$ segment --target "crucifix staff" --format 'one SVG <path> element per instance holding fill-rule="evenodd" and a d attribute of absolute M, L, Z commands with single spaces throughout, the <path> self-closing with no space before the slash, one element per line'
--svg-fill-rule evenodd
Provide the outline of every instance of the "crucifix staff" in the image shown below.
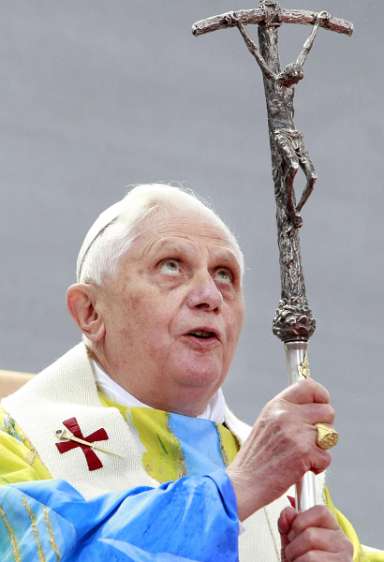
<path fill-rule="evenodd" d="M 281 296 L 272 324 L 273 333 L 283 342 L 286 352 L 288 370 L 291 383 L 310 375 L 307 351 L 309 339 L 315 331 L 316 323 L 307 300 L 300 249 L 299 229 L 303 223 L 300 212 L 311 194 L 317 178 L 314 166 L 305 145 L 302 133 L 296 129 L 294 122 L 294 101 L 295 87 L 304 77 L 303 66 L 313 46 L 319 28 L 349 35 L 353 33 L 353 25 L 345 20 L 333 17 L 327 11 L 317 12 L 302 10 L 282 9 L 277 0 L 261 0 L 258 9 L 232 11 L 196 22 L 191 29 L 195 36 L 222 29 L 237 27 L 249 51 L 256 61 L 262 73 L 266 100 L 274 186 L 281 281 Z M 280 68 L 278 28 L 284 23 L 314 25 L 295 62 Z M 297 486 L 297 508 L 304 510 L 316 504 L 315 476 L 308 472 Z M 338 433 L 318 425 L 318 444 L 325 443 L 328 447 L 336 442 Z M 297 205 L 293 182 L 300 167 L 306 178 L 306 185 Z M 250 24 L 258 24 L 258 46 L 248 33 L 246 27 Z"/>

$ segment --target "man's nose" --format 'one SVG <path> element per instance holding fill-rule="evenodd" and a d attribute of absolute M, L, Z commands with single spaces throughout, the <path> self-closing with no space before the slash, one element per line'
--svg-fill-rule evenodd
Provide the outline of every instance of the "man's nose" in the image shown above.
<path fill-rule="evenodd" d="M 187 299 L 187 303 L 190 308 L 196 308 L 209 311 L 220 311 L 223 303 L 223 296 L 209 272 L 198 274 L 193 281 Z"/>

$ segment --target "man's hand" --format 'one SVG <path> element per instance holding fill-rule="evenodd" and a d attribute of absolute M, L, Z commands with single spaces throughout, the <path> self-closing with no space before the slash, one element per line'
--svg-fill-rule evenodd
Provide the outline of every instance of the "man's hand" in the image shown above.
<path fill-rule="evenodd" d="M 281 536 L 282 554 L 281 558 L 282 562 L 353 562 L 353 547 L 339 527 L 335 519 L 325 506 L 316 506 L 304 512 L 298 513 L 292 508 L 287 508 L 282 511 L 278 523 L 279 531 Z"/>
<path fill-rule="evenodd" d="M 320 422 L 332 424 L 334 420 L 334 410 L 329 403 L 330 397 L 328 392 L 324 387 L 309 378 L 292 385 L 278 395 L 265 406 L 253 427 L 249 436 L 241 448 L 234 461 L 229 465 L 227 472 L 232 481 L 237 498 L 239 518 L 243 520 L 260 508 L 278 498 L 292 485 L 300 481 L 305 472 L 312 471 L 317 474 L 325 470 L 331 462 L 330 454 L 317 446 L 315 424 Z"/>

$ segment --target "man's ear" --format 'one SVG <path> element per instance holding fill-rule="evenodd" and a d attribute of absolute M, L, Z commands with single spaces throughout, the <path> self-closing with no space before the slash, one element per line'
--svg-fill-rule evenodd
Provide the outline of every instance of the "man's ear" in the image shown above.
<path fill-rule="evenodd" d="M 89 284 L 81 283 L 77 283 L 70 286 L 67 291 L 67 306 L 71 315 L 85 336 L 90 340 L 96 343 L 103 339 L 105 332 L 104 320 L 96 307 L 96 288 Z"/>

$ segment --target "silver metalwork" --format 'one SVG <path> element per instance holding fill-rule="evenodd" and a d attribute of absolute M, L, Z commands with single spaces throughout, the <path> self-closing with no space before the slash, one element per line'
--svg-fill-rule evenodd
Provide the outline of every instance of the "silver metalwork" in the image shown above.
<path fill-rule="evenodd" d="M 316 477 L 312 472 L 308 472 L 304 474 L 301 480 L 296 486 L 296 503 L 298 511 L 305 511 L 316 505 L 318 502 L 316 491 Z"/>
<path fill-rule="evenodd" d="M 308 354 L 308 342 L 302 341 L 289 342 L 284 345 L 286 356 L 287 367 L 290 385 L 294 383 L 310 376 L 310 372 Z M 296 487 L 296 505 L 299 510 L 303 511 L 317 504 L 316 483 L 316 476 L 311 472 L 304 474 L 302 481 Z"/>
<path fill-rule="evenodd" d="M 302 10 L 281 9 L 278 0 L 261 0 L 257 9 L 232 11 L 202 20 L 193 25 L 192 32 L 196 36 L 221 29 L 237 27 L 249 51 L 255 59 L 262 73 L 267 107 L 270 144 L 272 159 L 272 171 L 276 203 L 276 214 L 281 280 L 281 297 L 273 321 L 273 332 L 286 346 L 290 377 L 291 382 L 300 376 L 300 362 L 308 341 L 315 331 L 316 323 L 309 306 L 306 293 L 300 249 L 299 228 L 303 225 L 300 212 L 313 190 L 317 177 L 314 166 L 306 149 L 302 133 L 297 130 L 294 123 L 294 102 L 295 86 L 304 78 L 303 67 L 320 28 L 348 35 L 353 33 L 353 25 L 324 11 L 319 13 Z M 295 62 L 282 68 L 280 67 L 278 30 L 282 23 L 296 23 L 314 25 Z M 303 509 L 315 504 L 313 475 L 307 474 L 299 487 L 299 503 Z M 294 179 L 300 167 L 306 178 L 306 185 L 297 205 L 294 189 Z M 246 29 L 247 24 L 258 24 L 258 44 L 251 38 Z"/>

